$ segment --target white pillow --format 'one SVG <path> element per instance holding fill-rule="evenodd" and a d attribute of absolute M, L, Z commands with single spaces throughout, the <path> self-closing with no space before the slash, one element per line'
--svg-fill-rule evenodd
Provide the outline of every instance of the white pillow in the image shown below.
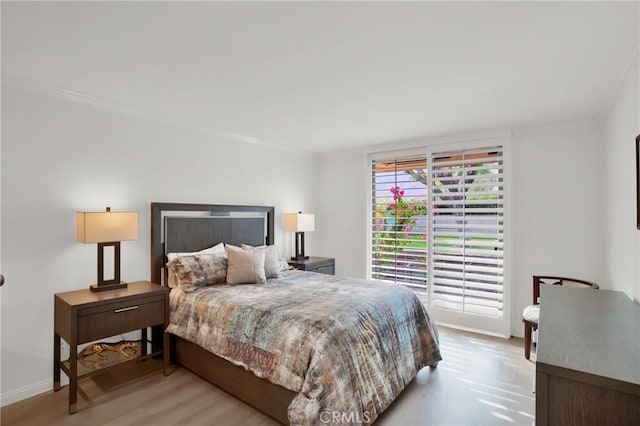
<path fill-rule="evenodd" d="M 168 253 L 167 256 L 168 262 L 178 257 L 199 254 L 222 254 L 226 255 L 225 246 L 224 248 L 224 243 L 221 242 L 211 247 L 195 252 L 188 252 Z"/>
<path fill-rule="evenodd" d="M 279 261 L 279 253 L 275 245 L 266 246 L 266 245 L 255 247 L 248 245 L 243 244 L 241 247 L 243 250 L 254 251 L 260 250 L 265 251 L 265 257 L 264 266 L 266 278 L 275 278 L 279 277 L 281 271 Z"/>
<path fill-rule="evenodd" d="M 226 253 L 224 243 L 221 242 L 211 247 L 195 252 L 171 253 L 167 253 L 167 261 L 170 262 L 175 259 L 179 257 L 188 256 L 199 254 L 220 254 L 226 257 Z M 180 285 L 180 280 L 176 274 L 170 269 L 168 269 L 168 280 L 167 284 L 171 289 Z"/>
<path fill-rule="evenodd" d="M 197 253 L 202 254 L 221 254 L 226 255 L 226 251 L 225 248 L 224 243 L 221 242 L 209 248 L 198 251 Z"/>
<path fill-rule="evenodd" d="M 227 245 L 226 249 L 228 261 L 226 282 L 230 284 L 262 284 L 266 282 L 265 267 L 265 260 L 266 250 L 249 251 Z"/>

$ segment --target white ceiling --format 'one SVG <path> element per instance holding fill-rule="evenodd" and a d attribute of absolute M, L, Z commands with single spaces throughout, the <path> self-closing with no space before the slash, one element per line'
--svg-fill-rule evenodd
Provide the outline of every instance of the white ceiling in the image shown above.
<path fill-rule="evenodd" d="M 605 110 L 620 77 L 638 45 L 640 2 L 615 2 L 482 2 L 460 3 L 415 2 L 325 3 L 297 2 L 246 2 L 12 3 L 2 2 L 2 68 L 5 76 L 17 76 L 92 97 L 101 98 L 177 119 L 217 132 L 227 132 L 277 146 L 315 152 L 324 152 L 465 131 L 598 117 Z"/>

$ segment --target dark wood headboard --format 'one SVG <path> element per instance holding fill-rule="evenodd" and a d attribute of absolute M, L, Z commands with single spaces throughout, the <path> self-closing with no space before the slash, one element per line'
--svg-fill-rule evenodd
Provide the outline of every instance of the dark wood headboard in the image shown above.
<path fill-rule="evenodd" d="M 163 285 L 163 271 L 166 253 L 175 252 L 188 252 L 197 251 L 214 245 L 221 242 L 236 245 L 246 244 L 253 245 L 272 245 L 274 241 L 274 207 L 264 206 L 167 203 L 153 202 L 151 206 L 151 281 Z"/>

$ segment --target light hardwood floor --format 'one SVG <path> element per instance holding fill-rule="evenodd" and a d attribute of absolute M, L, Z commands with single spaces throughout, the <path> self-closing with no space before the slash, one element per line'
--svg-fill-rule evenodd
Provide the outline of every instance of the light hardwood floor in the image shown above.
<path fill-rule="evenodd" d="M 417 425 L 440 425 L 461 426 L 484 425 L 532 425 L 534 421 L 534 409 L 533 378 L 536 364 L 523 358 L 523 339 L 501 339 L 440 327 L 440 339 L 444 359 L 436 369 L 425 368 L 381 417 L 375 422 L 376 426 Z M 0 417 L 2 426 L 109 425 L 123 426 L 128 425 L 276 425 L 275 422 L 182 368 L 178 368 L 171 376 L 165 377 L 157 369 L 161 367 L 158 361 L 135 364 L 135 369 L 124 369 L 83 380 L 80 387 L 93 401 L 89 403 L 79 396 L 79 411 L 73 415 L 67 415 L 67 386 L 58 392 L 50 392 L 1 408 Z"/>

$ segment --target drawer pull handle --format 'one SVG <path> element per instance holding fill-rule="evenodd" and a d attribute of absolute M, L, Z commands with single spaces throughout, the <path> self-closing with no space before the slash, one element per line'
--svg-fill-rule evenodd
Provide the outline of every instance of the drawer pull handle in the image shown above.
<path fill-rule="evenodd" d="M 139 308 L 139 306 L 132 306 L 130 307 L 122 308 L 114 310 L 114 313 L 119 313 L 127 311 L 134 310 Z"/>

